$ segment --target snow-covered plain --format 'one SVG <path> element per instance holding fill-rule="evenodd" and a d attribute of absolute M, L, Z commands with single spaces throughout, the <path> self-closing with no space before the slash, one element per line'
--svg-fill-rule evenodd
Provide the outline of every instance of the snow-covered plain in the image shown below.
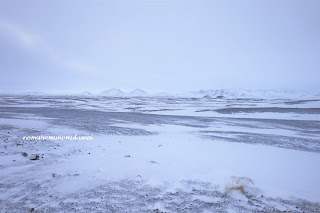
<path fill-rule="evenodd" d="M 97 96 L 83 94 L 75 96 L 60 96 L 38 95 L 15 96 L 7 95 L 0 96 L 0 122 L 1 130 L 0 141 L 0 212 L 201 212 L 250 212 L 254 211 L 271 212 L 287 211 L 296 212 L 320 212 L 320 99 L 286 99 L 257 97 L 247 98 L 233 97 L 225 98 L 208 96 L 190 97 L 143 96 L 139 97 L 119 97 Z M 84 135 L 94 134 L 94 141 L 24 141 L 22 136 L 36 136 L 41 135 L 54 136 L 75 134 Z M 39 155 L 39 160 L 29 160 L 32 154 Z"/>

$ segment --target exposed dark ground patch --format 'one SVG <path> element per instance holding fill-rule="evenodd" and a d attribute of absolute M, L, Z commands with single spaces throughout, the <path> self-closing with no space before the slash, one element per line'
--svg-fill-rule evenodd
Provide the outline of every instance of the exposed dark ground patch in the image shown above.
<path fill-rule="evenodd" d="M 155 125 L 177 125 L 200 128 L 201 134 L 216 139 L 228 140 L 232 142 L 236 142 L 267 145 L 298 150 L 316 152 L 320 152 L 320 139 L 301 138 L 297 138 L 278 135 L 267 135 L 251 133 L 250 131 L 256 129 L 281 129 L 293 131 L 302 136 L 306 136 L 319 137 L 320 121 L 272 119 L 238 118 L 227 118 L 211 117 L 189 116 L 161 115 L 138 112 L 109 112 L 94 110 L 71 108 L 70 106 L 66 108 L 61 107 L 57 108 L 49 107 L 0 107 L 0 114 L 2 118 L 15 118 L 17 115 L 20 119 L 26 114 L 46 118 L 52 118 L 45 121 L 55 125 L 65 126 L 94 133 L 121 135 L 144 135 L 157 134 L 157 132 L 151 132 L 142 128 L 124 127 L 118 127 L 117 124 L 138 124 L 142 126 Z M 210 127 L 214 127 L 219 123 L 231 127 L 249 128 L 247 133 L 238 134 L 236 138 L 230 139 L 211 135 L 203 129 Z"/>
<path fill-rule="evenodd" d="M 315 139 L 296 137 L 282 136 L 278 135 L 266 134 L 248 133 L 244 132 L 220 131 L 200 131 L 203 137 L 205 137 L 213 139 L 217 139 L 229 142 L 236 142 L 254 144 L 258 144 L 269 145 L 277 147 L 282 148 L 297 150 L 313 152 L 320 152 L 320 139 Z"/>
<path fill-rule="evenodd" d="M 228 108 L 218 109 L 212 110 L 223 114 L 242 113 L 263 113 L 267 112 L 278 113 L 289 113 L 308 114 L 320 114 L 320 108 L 290 108 L 270 107 L 266 107 L 264 108 L 260 107 L 256 107 L 254 108 Z"/>
<path fill-rule="evenodd" d="M 212 121 L 212 119 L 188 116 L 173 116 L 165 115 L 147 114 L 135 112 L 106 112 L 93 110 L 62 108 L 55 108 L 43 107 L 31 108 L 9 107 L 0 107 L 0 113 L 6 112 L 11 113 L 33 114 L 39 116 L 49 118 L 56 118 L 48 121 L 49 122 L 56 125 L 60 125 L 69 126 L 77 129 L 89 131 L 97 133 L 131 135 L 137 135 L 154 134 L 142 129 L 120 127 L 112 126 L 122 121 L 126 123 L 134 123 L 143 125 L 158 124 L 171 124 L 198 127 L 205 127 L 208 122 Z M 2 114 L 3 117 L 8 118 L 14 118 L 14 114 Z"/>
<path fill-rule="evenodd" d="M 320 99 L 313 99 L 309 100 L 301 100 L 287 101 L 283 103 L 290 105 L 301 104 L 305 103 L 312 102 L 320 101 Z"/>

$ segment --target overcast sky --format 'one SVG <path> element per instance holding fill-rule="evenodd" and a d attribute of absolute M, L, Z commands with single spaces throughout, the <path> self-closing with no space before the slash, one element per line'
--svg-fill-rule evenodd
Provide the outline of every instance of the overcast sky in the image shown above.
<path fill-rule="evenodd" d="M 0 91 L 84 91 L 99 92 L 105 89 L 118 88 L 126 90 L 138 88 L 153 92 L 159 91 L 178 92 L 202 89 L 230 88 L 267 89 L 277 89 L 320 90 L 320 0 L 295 0 L 235 1 L 167 0 L 116 0 L 112 1 L 94 0 L 57 0 L 53 1 L 33 0 L 24 1 L 0 0 Z"/>

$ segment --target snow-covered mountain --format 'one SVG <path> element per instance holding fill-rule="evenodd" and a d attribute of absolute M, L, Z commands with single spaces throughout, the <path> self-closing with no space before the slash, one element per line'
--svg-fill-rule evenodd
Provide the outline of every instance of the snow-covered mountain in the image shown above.
<path fill-rule="evenodd" d="M 87 91 L 82 92 L 75 95 L 88 96 L 93 95 L 93 94 Z"/>
<path fill-rule="evenodd" d="M 111 96 L 115 97 L 122 96 L 136 97 L 141 96 L 148 96 L 148 93 L 143 90 L 139 89 L 136 89 L 128 93 L 124 92 L 119 89 L 109 89 L 111 90 L 106 90 L 98 94 L 99 95 L 107 96 Z"/>
<path fill-rule="evenodd" d="M 316 98 L 320 98 L 320 94 L 309 92 L 304 91 L 288 90 L 255 90 L 235 89 L 219 89 L 215 90 L 201 90 L 183 94 L 183 96 L 197 97 L 212 98 L 225 98 L 229 99 L 244 98 L 252 98 L 273 99 L 297 99 Z"/>
<path fill-rule="evenodd" d="M 132 91 L 127 95 L 132 96 L 146 96 L 149 94 L 143 90 L 139 89 L 136 89 Z"/>
<path fill-rule="evenodd" d="M 109 89 L 111 90 L 106 90 L 98 94 L 98 95 L 109 96 L 124 96 L 125 94 L 124 92 L 118 89 Z"/>

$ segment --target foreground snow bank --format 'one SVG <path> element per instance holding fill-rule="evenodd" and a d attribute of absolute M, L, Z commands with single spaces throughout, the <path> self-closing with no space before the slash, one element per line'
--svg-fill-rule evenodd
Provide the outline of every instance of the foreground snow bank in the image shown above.
<path fill-rule="evenodd" d="M 316 153 L 290 150 L 267 146 L 225 142 L 200 138 L 192 132 L 193 128 L 167 125 L 143 127 L 149 131 L 158 130 L 160 134 L 143 136 L 117 136 L 95 135 L 93 141 L 74 141 L 44 142 L 28 141 L 22 146 L 13 145 L 18 129 L 10 130 L 6 137 L 10 138 L 8 144 L 6 155 L 1 155 L 1 186 L 0 205 L 8 210 L 12 208 L 20 210 L 27 210 L 33 208 L 37 211 L 57 212 L 62 211 L 124 211 L 130 209 L 137 212 L 150 211 L 188 212 L 199 211 L 251 211 L 255 210 L 272 211 L 315 211 L 320 205 L 301 200 L 302 199 L 319 202 L 320 193 L 318 189 L 320 176 L 317 166 L 320 162 L 320 156 Z M 59 135 L 77 131 L 78 130 L 47 127 L 46 131 Z M 32 161 L 22 155 L 22 150 L 30 155 L 35 153 L 42 157 L 38 160 Z"/>
<path fill-rule="evenodd" d="M 71 156 L 56 169 L 66 172 L 70 169 L 80 174 L 89 175 L 78 183 L 85 186 L 88 181 L 96 183 L 100 181 L 121 179 L 126 178 L 130 179 L 141 178 L 149 184 L 155 186 L 164 185 L 174 188 L 179 181 L 189 179 L 213 183 L 218 186 L 220 191 L 224 190 L 233 176 L 242 177 L 247 177 L 253 180 L 254 186 L 262 190 L 267 196 L 289 198 L 295 197 L 320 202 L 319 183 L 320 173 L 317 168 L 320 162 L 320 156 L 316 153 L 304 152 L 284 149 L 267 146 L 225 142 L 202 139 L 188 132 L 193 128 L 171 126 L 155 127 L 163 132 L 158 135 L 152 136 L 96 136 L 94 142 L 84 142 L 76 145 L 84 147 L 88 153 Z M 60 192 L 71 186 L 67 181 L 60 185 L 56 190 Z"/>

